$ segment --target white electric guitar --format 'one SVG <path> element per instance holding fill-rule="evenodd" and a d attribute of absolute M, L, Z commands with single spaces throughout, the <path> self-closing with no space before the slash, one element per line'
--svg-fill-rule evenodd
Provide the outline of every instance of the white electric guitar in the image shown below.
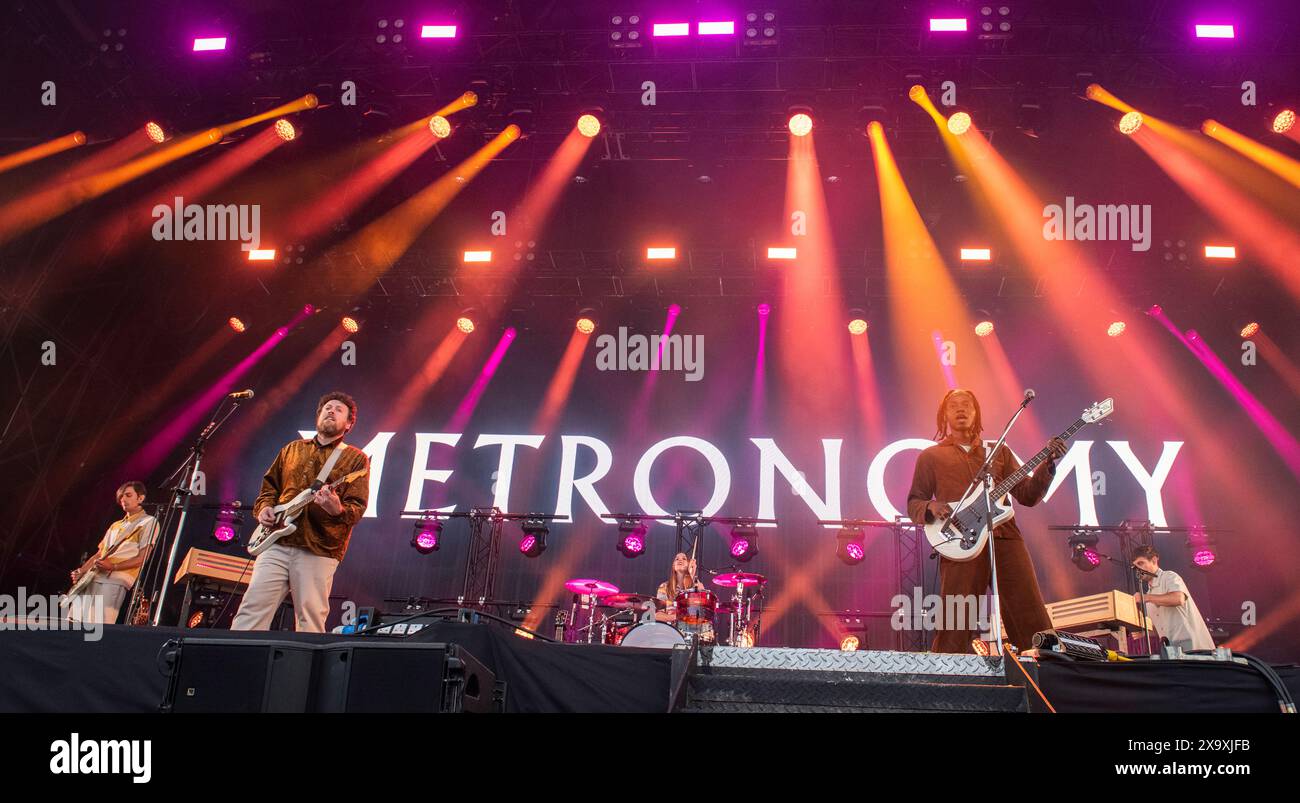
<path fill-rule="evenodd" d="M 926 538 L 935 551 L 952 561 L 969 561 L 980 554 L 992 530 L 1015 514 L 1006 495 L 1036 468 L 1050 457 L 1051 450 L 1049 446 L 1044 448 L 1014 472 L 995 485 L 990 492 L 990 506 L 985 506 L 982 490 L 976 487 L 965 499 L 948 503 L 954 512 L 948 517 L 925 525 Z M 1098 422 L 1109 416 L 1114 410 L 1114 398 L 1108 398 L 1086 409 L 1078 420 L 1059 436 L 1063 441 L 1067 441 L 1079 430 L 1088 424 Z"/>
<path fill-rule="evenodd" d="M 305 489 L 288 501 L 270 508 L 275 515 L 275 521 L 269 525 L 259 523 L 250 538 L 247 548 L 248 553 L 256 557 L 282 538 L 297 531 L 296 519 L 311 501 L 319 487 L 316 482 L 310 487 Z M 369 467 L 363 467 L 329 484 L 329 487 L 336 491 L 341 487 L 367 474 Z"/>

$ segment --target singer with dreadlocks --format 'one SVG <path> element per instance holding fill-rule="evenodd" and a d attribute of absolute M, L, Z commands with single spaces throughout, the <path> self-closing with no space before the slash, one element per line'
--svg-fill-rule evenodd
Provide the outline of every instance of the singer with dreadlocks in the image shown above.
<path fill-rule="evenodd" d="M 916 523 L 930 523 L 953 514 L 947 501 L 961 498 L 986 459 L 979 402 L 970 390 L 952 389 L 944 397 L 936 413 L 936 444 L 920 452 L 908 497 L 908 516 Z M 1035 575 L 1034 566 L 1013 517 L 994 528 L 995 554 L 1000 590 L 1001 615 L 1010 642 L 1023 650 L 1031 647 L 1034 633 L 1052 628 Z M 991 565 L 985 550 L 973 559 L 956 562 L 940 556 L 941 617 L 952 611 L 969 610 L 964 601 L 981 597 L 991 584 Z M 1033 506 L 1043 498 L 1055 474 L 1055 462 L 1066 452 L 1065 442 L 1056 437 L 1050 442 L 1051 458 L 1011 490 L 1011 496 L 1022 505 Z M 931 651 L 946 653 L 970 653 L 976 633 L 971 622 L 939 622 Z M 992 461 L 990 470 L 995 484 L 1019 469 L 1021 464 L 1004 444 Z"/>

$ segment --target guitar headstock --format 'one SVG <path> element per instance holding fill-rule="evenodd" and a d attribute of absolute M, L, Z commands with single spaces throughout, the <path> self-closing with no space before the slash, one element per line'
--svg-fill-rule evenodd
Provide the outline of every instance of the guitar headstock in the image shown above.
<path fill-rule="evenodd" d="M 1111 415 L 1114 409 L 1114 402 L 1113 398 L 1106 398 L 1105 400 L 1093 404 L 1089 408 L 1085 409 L 1081 417 L 1086 423 L 1095 423 L 1104 419 Z"/>

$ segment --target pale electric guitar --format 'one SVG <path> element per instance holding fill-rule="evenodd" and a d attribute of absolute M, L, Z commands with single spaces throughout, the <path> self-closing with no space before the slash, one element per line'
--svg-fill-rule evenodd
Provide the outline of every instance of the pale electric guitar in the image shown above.
<path fill-rule="evenodd" d="M 250 554 L 256 557 L 282 538 L 297 531 L 296 519 L 311 501 L 318 487 L 316 482 L 313 486 L 305 489 L 288 501 L 273 507 L 272 511 L 275 515 L 275 520 L 270 526 L 259 523 L 250 538 L 247 549 Z M 348 474 L 328 485 L 336 491 L 341 487 L 367 474 L 368 466 Z"/>
<path fill-rule="evenodd" d="M 986 509 L 982 489 L 976 488 L 966 499 L 948 503 L 953 511 L 951 516 L 925 525 L 926 537 L 933 549 L 944 557 L 954 561 L 968 561 L 980 555 L 991 531 L 1014 515 L 1007 493 L 1050 457 L 1050 447 L 1045 447 L 1014 472 L 995 485 L 990 492 L 990 505 Z M 1088 424 L 1099 422 L 1109 416 L 1114 410 L 1113 398 L 1108 398 L 1086 409 L 1078 420 L 1059 436 L 1063 441 L 1067 441 L 1079 430 Z"/>
<path fill-rule="evenodd" d="M 61 598 L 60 604 L 66 607 L 77 596 L 83 592 L 98 578 L 108 573 L 97 569 L 93 567 L 81 575 Z M 138 525 L 133 530 L 114 544 L 100 560 L 106 560 L 114 555 L 119 547 L 128 542 L 137 540 L 139 532 L 144 525 Z"/>

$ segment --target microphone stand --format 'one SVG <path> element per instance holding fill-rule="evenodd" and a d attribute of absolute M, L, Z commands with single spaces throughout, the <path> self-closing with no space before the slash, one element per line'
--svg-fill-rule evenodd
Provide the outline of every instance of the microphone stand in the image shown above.
<path fill-rule="evenodd" d="M 1142 604 L 1137 606 L 1140 623 L 1143 629 L 1148 649 L 1148 656 L 1154 654 L 1154 647 L 1152 643 L 1151 631 L 1146 610 L 1146 595 L 1150 591 L 1142 590 L 1143 599 Z M 1148 574 L 1134 566 L 1130 566 L 1129 576 L 1131 581 L 1138 589 L 1142 589 L 1144 582 L 1143 575 Z"/>
<path fill-rule="evenodd" d="M 170 584 L 168 580 L 173 572 L 187 516 L 194 483 L 199 474 L 205 444 L 215 432 L 239 407 L 239 400 L 233 400 L 230 409 L 221 415 L 221 409 L 230 396 L 223 396 L 214 410 L 209 421 L 198 435 L 182 463 L 170 476 L 168 482 L 175 477 L 176 483 L 171 489 L 171 496 L 165 507 L 164 519 L 160 524 L 159 552 L 167 545 L 169 531 L 175 521 L 175 529 L 171 536 L 171 544 L 165 569 L 161 577 L 156 576 L 157 568 L 162 564 L 154 562 L 150 594 L 156 601 L 150 624 L 158 627 Z M 137 588 L 137 595 L 141 595 L 141 590 Z M 157 561 L 152 555 L 150 561 Z"/>
<path fill-rule="evenodd" d="M 995 445 L 989 450 L 983 463 L 966 491 L 962 496 L 962 500 L 967 499 L 978 486 L 982 495 L 983 514 L 989 528 L 988 551 L 991 570 L 992 596 L 991 619 L 991 630 L 994 642 L 1000 654 L 1002 639 L 1000 609 L 1000 596 L 995 555 L 995 535 L 993 521 L 991 491 L 994 485 L 991 469 L 992 461 L 1020 416 L 1034 396 L 1026 395 L 1006 425 Z"/>

